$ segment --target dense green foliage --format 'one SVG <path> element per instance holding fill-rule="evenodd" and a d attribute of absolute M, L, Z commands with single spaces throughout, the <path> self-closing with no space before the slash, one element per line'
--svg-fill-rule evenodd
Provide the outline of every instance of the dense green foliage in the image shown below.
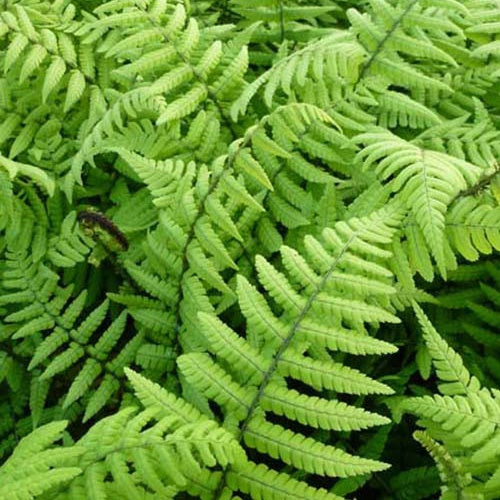
<path fill-rule="evenodd" d="M 0 499 L 86 500 L 191 498 L 264 500 L 364 498 L 415 500 L 427 498 L 492 500 L 500 498 L 500 174 L 500 6 L 497 0 L 201 0 L 142 0 L 80 1 L 4 0 L 0 1 L 0 401 Z"/>

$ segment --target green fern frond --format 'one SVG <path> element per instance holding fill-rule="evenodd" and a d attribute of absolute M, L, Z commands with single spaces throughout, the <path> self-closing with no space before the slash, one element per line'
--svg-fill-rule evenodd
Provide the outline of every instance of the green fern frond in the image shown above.
<path fill-rule="evenodd" d="M 138 414 L 130 408 L 101 420 L 77 444 L 87 450 L 81 459 L 82 475 L 74 480 L 70 487 L 70 491 L 82 488 L 89 492 L 94 490 L 93 484 L 98 487 L 95 493 L 90 494 L 89 498 L 99 498 L 97 490 L 112 492 L 114 488 L 122 487 L 125 480 L 131 494 L 140 495 L 149 490 L 166 498 L 170 498 L 187 487 L 187 480 L 182 471 L 187 470 L 189 475 L 219 464 L 223 466 L 242 459 L 242 451 L 229 433 L 218 427 L 214 422 L 208 421 L 178 426 L 171 417 L 157 418 L 154 411 L 146 410 Z M 127 479 L 127 472 L 131 467 L 140 472 L 132 479 Z M 109 480 L 103 479 L 109 474 Z"/>
<path fill-rule="evenodd" d="M 189 482 L 193 473 L 217 477 L 215 467 L 236 464 L 245 460 L 243 451 L 231 434 L 180 401 L 172 395 L 129 370 L 127 374 L 132 382 L 136 391 L 146 408 L 141 412 L 129 407 L 96 423 L 75 445 L 62 447 L 58 449 L 44 449 L 60 438 L 67 422 L 57 422 L 41 427 L 22 440 L 11 457 L 0 469 L 5 498 L 32 498 L 50 489 L 59 498 L 79 498 L 83 492 L 88 499 L 108 498 L 126 486 L 130 495 L 143 495 L 147 492 L 166 498 L 172 498 L 181 491 L 192 491 L 196 486 L 196 482 Z M 194 417 L 192 423 L 187 419 L 188 415 Z M 21 460 L 24 465 L 20 471 L 19 464 Z"/>
<path fill-rule="evenodd" d="M 4 499 L 29 499 L 40 495 L 64 484 L 68 484 L 76 477 L 81 474 L 82 470 L 77 464 L 85 449 L 79 447 L 59 448 L 52 447 L 56 441 L 60 440 L 67 425 L 64 421 L 58 422 L 56 421 L 41 427 L 22 439 L 11 456 L 0 468 L 0 478 L 1 482 L 0 493 Z"/>
<path fill-rule="evenodd" d="M 477 166 L 441 153 L 422 149 L 397 137 L 384 131 L 375 131 L 359 135 L 356 140 L 366 145 L 358 155 L 358 160 L 363 163 L 363 168 L 367 169 L 378 161 L 375 171 L 381 180 L 389 182 L 394 192 L 400 193 L 400 198 L 406 202 L 422 232 L 430 252 L 436 261 L 442 275 L 446 276 L 445 239 L 445 218 L 448 207 L 460 191 L 474 184 L 479 177 L 481 170 Z"/>
<path fill-rule="evenodd" d="M 247 339 L 242 338 L 210 314 L 199 314 L 201 329 L 210 351 L 228 364 L 226 369 L 218 365 L 205 354 L 189 354 L 179 357 L 179 366 L 188 383 L 223 408 L 224 413 L 241 421 L 239 435 L 247 445 L 304 471 L 343 477 L 377 470 L 384 465 L 374 461 L 359 459 L 333 448 L 317 451 L 325 446 L 320 442 L 306 439 L 299 433 L 292 432 L 262 420 L 260 408 L 272 410 L 291 419 L 311 420 L 312 416 L 279 401 L 284 399 L 315 403 L 317 408 L 342 408 L 348 412 L 357 412 L 357 409 L 323 399 L 300 395 L 282 385 L 288 376 L 320 390 L 326 388 L 349 393 L 392 393 L 389 388 L 352 369 L 327 359 L 316 359 L 312 352 L 307 352 L 311 345 L 323 346 L 325 341 L 316 335 L 309 335 L 316 329 L 342 333 L 344 321 L 361 338 L 366 335 L 362 322 L 395 321 L 394 317 L 376 304 L 376 292 L 384 289 L 385 272 L 382 276 L 375 273 L 370 280 L 357 279 L 363 273 L 372 269 L 368 260 L 358 257 L 358 251 L 376 260 L 389 258 L 390 253 L 380 247 L 391 242 L 392 224 L 398 224 L 398 211 L 375 213 L 366 219 L 355 219 L 338 223 L 334 229 L 325 229 L 322 243 L 312 238 L 306 247 L 307 257 L 302 257 L 283 246 L 282 257 L 286 276 L 259 256 L 256 265 L 261 284 L 268 291 L 270 303 L 243 278 L 238 277 L 238 294 L 242 311 L 247 319 Z M 311 425 L 329 428 L 332 424 L 330 418 L 312 420 Z M 254 348 L 265 340 L 269 347 L 260 355 Z M 373 421 L 364 425 L 375 425 L 384 421 L 373 415 Z M 389 353 L 393 348 L 380 342 L 379 347 Z M 343 421 L 352 429 L 359 428 L 359 423 Z M 330 466 L 321 459 L 330 454 L 332 460 Z M 331 312 L 327 315 L 315 313 L 326 307 Z M 277 307 L 284 312 L 277 316 L 271 311 Z M 354 282 L 355 286 L 345 288 L 345 280 Z M 337 342 L 337 349 L 343 350 L 343 343 Z M 238 366 L 238 373 L 231 370 L 230 366 Z M 220 481 L 217 496 L 223 491 Z M 321 323 L 312 318 L 325 318 Z M 366 297 L 372 297 L 373 305 Z M 378 267 L 372 264 L 376 273 Z"/>
<path fill-rule="evenodd" d="M 38 167 L 24 163 L 17 162 L 0 155 L 0 164 L 8 173 L 10 180 L 14 179 L 19 176 L 25 176 L 46 190 L 51 197 L 54 193 L 55 187 L 55 182 L 48 174 Z M 17 155 L 11 153 L 11 158 Z"/>
<path fill-rule="evenodd" d="M 477 260 L 480 254 L 491 254 L 493 250 L 500 250 L 500 208 L 492 206 L 492 204 L 484 203 L 471 197 L 467 197 L 456 201 L 451 208 L 447 216 L 446 225 L 446 230 L 448 238 L 452 246 L 463 256 L 468 260 L 473 261 Z"/>
<path fill-rule="evenodd" d="M 445 383 L 439 385 L 440 392 L 444 395 L 467 394 L 473 392 L 477 392 L 480 388 L 480 384 L 478 380 L 469 374 L 460 357 L 454 350 L 449 347 L 436 331 L 419 306 L 414 304 L 414 309 L 424 334 L 424 339 L 436 369 L 437 376 Z"/>
<path fill-rule="evenodd" d="M 268 498 L 272 500 L 277 500 L 283 497 L 300 500 L 310 499 L 317 500 L 338 500 L 341 498 L 331 493 L 324 489 L 315 489 L 285 473 L 279 473 L 267 467 L 263 464 L 257 465 L 251 462 L 247 462 L 241 467 L 236 466 L 229 471 L 227 475 L 227 481 L 228 487 L 232 490 L 240 490 L 244 493 L 250 494 L 252 498 Z"/>
<path fill-rule="evenodd" d="M 316 42 L 308 45 L 302 50 L 296 52 L 280 61 L 257 79 L 246 87 L 241 95 L 231 108 L 231 114 L 234 120 L 246 110 L 249 102 L 262 86 L 265 86 L 264 101 L 270 108 L 275 94 L 279 87 L 286 95 L 290 95 L 291 85 L 303 86 L 309 74 L 316 80 L 322 80 L 325 71 L 329 79 L 344 79 L 354 83 L 358 77 L 361 65 L 365 57 L 365 53 L 361 46 L 356 43 L 354 37 L 347 33 L 335 33 Z"/>
<path fill-rule="evenodd" d="M 481 464 L 482 472 L 481 478 L 465 481 L 457 485 L 467 494 L 472 494 L 476 490 L 483 491 L 489 496 L 494 496 L 498 489 L 494 479 L 498 473 L 498 447 L 500 427 L 500 405 L 497 392 L 480 386 L 479 381 L 466 370 L 461 359 L 436 332 L 419 307 L 415 305 L 415 309 L 424 332 L 424 338 L 439 378 L 443 383 L 438 387 L 443 395 L 426 396 L 410 398 L 402 403 L 402 408 L 423 418 L 422 425 L 426 427 L 431 436 L 435 436 L 444 443 L 445 448 L 423 434 L 424 445 L 437 461 L 439 470 L 445 474 L 442 478 L 443 482 L 448 483 L 454 478 L 461 478 L 458 469 L 451 476 L 445 471 L 449 469 L 446 463 L 455 468 L 463 468 L 462 460 L 470 460 L 477 465 Z"/>
<path fill-rule="evenodd" d="M 415 431 L 414 437 L 430 454 L 436 463 L 443 485 L 441 488 L 441 499 L 453 499 L 463 497 L 470 499 L 479 499 L 483 496 L 479 494 L 475 495 L 466 493 L 466 487 L 471 482 L 471 478 L 464 472 L 459 462 L 453 459 L 444 447 L 435 441 L 427 434 L 423 431 Z"/>
<path fill-rule="evenodd" d="M 392 489 L 400 499 L 404 499 L 408 498 L 423 499 L 435 494 L 439 491 L 440 479 L 436 468 L 424 466 L 410 469 L 402 472 L 391 479 L 390 484 Z"/>

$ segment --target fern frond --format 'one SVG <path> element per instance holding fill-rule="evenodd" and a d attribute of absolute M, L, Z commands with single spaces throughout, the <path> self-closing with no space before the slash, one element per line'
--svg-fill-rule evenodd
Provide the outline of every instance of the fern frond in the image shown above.
<path fill-rule="evenodd" d="M 12 160 L 0 155 L 0 166 L 5 168 L 11 180 L 19 176 L 25 176 L 32 180 L 37 184 L 46 190 L 50 197 L 53 195 L 55 190 L 55 184 L 54 179 L 41 169 L 32 165 L 18 162 Z M 17 155 L 11 153 L 12 157 Z"/>
<path fill-rule="evenodd" d="M 345 455 L 334 449 L 315 452 L 324 446 L 321 442 L 304 440 L 303 436 L 262 420 L 260 408 L 323 428 L 346 425 L 357 429 L 360 423 L 332 422 L 331 417 L 318 418 L 296 405 L 309 403 L 324 411 L 359 411 L 342 404 L 300 395 L 283 385 L 287 377 L 292 377 L 319 390 L 326 388 L 349 393 L 391 393 L 390 389 L 354 370 L 328 359 L 316 359 L 308 346 L 318 338 L 302 326 L 305 322 L 327 332 L 331 329 L 342 332 L 341 323 L 349 324 L 361 337 L 365 335 L 363 321 L 351 311 L 365 311 L 364 322 L 396 321 L 378 305 L 368 303 L 367 297 L 377 297 L 371 293 L 384 286 L 385 277 L 374 275 L 367 282 L 356 279 L 365 269 L 364 258 L 357 259 L 358 252 L 383 260 L 391 255 L 382 246 L 391 242 L 392 224 L 398 224 L 398 210 L 393 212 L 381 212 L 364 219 L 351 219 L 337 224 L 334 229 L 324 229 L 322 244 L 316 239 L 310 241 L 304 258 L 283 246 L 282 255 L 286 276 L 259 256 L 256 265 L 261 283 L 269 295 L 269 302 L 242 277 L 238 278 L 238 294 L 242 311 L 247 319 L 247 336 L 246 340 L 209 314 L 199 314 L 202 331 L 210 351 L 227 362 L 224 369 L 204 354 L 188 354 L 180 357 L 179 366 L 188 383 L 222 407 L 224 412 L 241 421 L 239 435 L 248 447 L 255 448 L 302 470 L 342 477 L 386 467 L 379 463 Z M 261 355 L 254 349 L 265 340 L 268 346 Z M 320 457 L 331 452 L 332 463 L 328 466 Z M 324 308 L 326 302 L 331 313 L 318 315 L 316 311 Z M 355 282 L 357 286 L 345 288 L 344 277 Z M 283 312 L 277 316 L 272 311 L 277 308 Z M 287 405 L 284 400 L 296 401 L 293 405 Z M 336 347 L 342 351 L 343 344 L 339 341 Z M 223 489 L 219 482 L 217 497 Z M 363 425 L 376 425 L 374 420 Z M 337 294 L 349 297 L 341 300 Z M 238 372 L 233 371 L 232 366 L 238 366 Z"/>
<path fill-rule="evenodd" d="M 296 83 L 299 87 L 304 85 L 309 73 L 315 80 L 321 80 L 325 72 L 330 79 L 345 79 L 354 83 L 358 76 L 365 54 L 361 46 L 356 43 L 354 37 L 347 33 L 336 33 L 308 45 L 303 49 L 296 52 L 280 61 L 257 79 L 246 87 L 231 109 L 231 116 L 236 120 L 240 114 L 244 114 L 249 102 L 261 87 L 265 86 L 264 100 L 268 107 L 272 106 L 274 96 L 279 87 L 286 95 L 290 95 L 291 84 Z"/>
<path fill-rule="evenodd" d="M 60 440 L 67 425 L 64 421 L 58 422 L 56 421 L 41 427 L 22 439 L 14 452 L 0 468 L 0 494 L 7 499 L 13 498 L 30 499 L 67 484 L 83 472 L 77 464 L 85 449 L 79 447 L 57 448 L 53 447 L 56 441 Z"/>
<path fill-rule="evenodd" d="M 407 470 L 400 473 L 391 479 L 390 485 L 395 494 L 402 498 L 409 497 L 417 499 L 423 499 L 435 494 L 439 491 L 440 481 L 436 468 L 426 467 L 420 467 Z"/>
<path fill-rule="evenodd" d="M 243 467 L 234 467 L 227 475 L 227 482 L 229 487 L 233 490 L 238 489 L 245 493 L 249 494 L 254 498 L 268 498 L 272 500 L 277 500 L 283 497 L 300 500 L 310 499 L 319 500 L 338 500 L 341 498 L 323 489 L 315 489 L 285 473 L 279 473 L 267 467 L 263 464 L 257 465 L 251 462 L 247 462 Z"/>
<path fill-rule="evenodd" d="M 39 429 L 23 440 L 12 457 L 0 470 L 0 474 L 6 475 L 7 483 L 22 498 L 28 498 L 50 488 L 62 498 L 79 498 L 84 491 L 87 498 L 96 499 L 112 495 L 126 486 L 130 495 L 143 495 L 147 492 L 167 498 L 172 498 L 181 491 L 194 491 L 197 482 L 191 480 L 192 474 L 205 475 L 208 483 L 215 481 L 218 475 L 214 467 L 235 464 L 245 460 L 243 451 L 231 434 L 172 395 L 128 369 L 127 374 L 146 408 L 139 412 L 134 408 L 129 407 L 99 421 L 73 446 L 62 447 L 49 453 L 42 450 L 59 437 L 66 424 L 57 422 Z M 25 465 L 23 472 L 32 482 L 29 487 L 21 474 L 12 468 L 20 459 L 31 460 L 31 454 L 37 459 L 37 464 Z M 77 459 L 79 467 L 70 467 Z M 154 397 L 143 398 L 147 393 Z M 189 423 L 188 415 L 194 418 Z"/>
<path fill-rule="evenodd" d="M 446 225 L 446 232 L 451 245 L 463 256 L 468 260 L 473 261 L 477 260 L 480 254 L 491 254 L 493 250 L 500 250 L 500 208 L 484 203 L 471 197 L 467 197 L 456 201 L 451 208 L 447 216 Z"/>
<path fill-rule="evenodd" d="M 440 392 L 444 395 L 466 394 L 480 390 L 480 382 L 466 370 L 460 357 L 454 350 L 449 347 L 436 331 L 419 306 L 414 304 L 414 309 L 424 334 L 424 339 L 436 369 L 437 376 L 445 383 L 439 385 Z"/>
<path fill-rule="evenodd" d="M 436 332 L 422 311 L 415 305 L 417 315 L 424 331 L 424 337 L 439 378 L 443 383 L 438 386 L 443 395 L 426 396 L 410 398 L 402 403 L 402 408 L 423 418 L 422 425 L 426 427 L 431 436 L 435 434 L 437 438 L 443 441 L 445 447 L 433 441 L 431 437 L 421 432 L 423 444 L 437 461 L 439 470 L 444 474 L 448 468 L 445 463 L 458 469 L 450 476 L 447 472 L 442 479 L 447 484 L 454 478 L 461 478 L 457 471 L 462 468 L 463 454 L 474 463 L 482 465 L 482 478 L 473 481 L 469 478 L 458 486 L 466 492 L 474 492 L 477 481 L 486 492 L 492 484 L 492 490 L 488 494 L 498 491 L 494 478 L 498 473 L 498 447 L 500 428 L 500 404 L 497 391 L 481 387 L 479 381 L 466 370 L 461 359 Z"/>
<path fill-rule="evenodd" d="M 479 167 L 453 157 L 436 152 L 422 149 L 395 136 L 384 131 L 375 131 L 371 133 L 361 134 L 356 140 L 365 144 L 365 148 L 359 153 L 358 158 L 366 170 L 378 161 L 375 171 L 382 181 L 389 181 L 393 191 L 400 193 L 400 197 L 407 204 L 422 232 L 430 252 L 433 256 L 443 276 L 446 274 L 445 244 L 444 238 L 445 218 L 448 207 L 461 190 L 471 186 L 479 177 L 481 171 Z"/>
<path fill-rule="evenodd" d="M 444 447 L 435 441 L 423 431 L 415 431 L 414 437 L 430 454 L 436 463 L 443 485 L 441 488 L 441 499 L 452 499 L 466 494 L 468 498 L 481 498 L 481 495 L 473 495 L 465 493 L 467 485 L 471 482 L 471 478 L 464 472 L 459 462 L 453 459 Z"/>
<path fill-rule="evenodd" d="M 442 498 L 500 499 L 499 410 L 498 272 L 500 180 L 497 169 L 500 152 L 498 81 L 500 73 L 498 0 L 321 0 L 314 5 L 303 0 L 219 0 L 89 0 L 3 0 L 0 19 L 0 287 L 0 497 L 50 500 L 188 498 L 207 500 L 365 497 L 416 499 L 441 494 Z M 415 434 L 437 463 L 432 469 L 418 444 L 408 439 L 418 425 L 426 431 Z M 425 303 L 434 326 L 419 307 Z M 436 394 L 430 372 L 437 371 Z"/>

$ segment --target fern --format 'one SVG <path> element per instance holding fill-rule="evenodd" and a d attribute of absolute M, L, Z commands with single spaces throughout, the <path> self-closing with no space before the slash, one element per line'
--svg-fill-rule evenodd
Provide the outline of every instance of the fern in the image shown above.
<path fill-rule="evenodd" d="M 475 166 L 454 158 L 444 156 L 437 152 L 426 151 L 408 144 L 399 138 L 389 135 L 385 132 L 375 132 L 360 135 L 357 139 L 366 145 L 359 156 L 366 169 L 378 160 L 382 160 L 375 169 L 378 175 L 383 181 L 390 180 L 394 191 L 401 193 L 401 197 L 406 200 L 430 250 L 443 276 L 447 266 L 445 259 L 444 242 L 445 215 L 447 208 L 460 191 L 475 183 L 479 177 L 480 170 Z"/>
<path fill-rule="evenodd" d="M 367 253 L 376 259 L 388 258 L 388 252 L 375 246 L 391 240 L 391 225 L 397 223 L 398 215 L 389 213 L 377 214 L 371 218 L 339 223 L 334 230 L 324 230 L 324 244 L 313 238 L 306 240 L 306 258 L 286 246 L 281 249 L 283 265 L 288 277 L 259 256 L 256 261 L 259 280 L 272 298 L 274 307 L 244 278 L 238 279 L 238 295 L 241 309 L 247 321 L 246 341 L 210 315 L 199 313 L 200 327 L 211 352 L 230 366 L 238 366 L 239 372 L 233 373 L 218 366 L 205 354 L 189 354 L 179 357 L 179 365 L 187 383 L 218 404 L 234 427 L 234 418 L 240 422 L 237 437 L 248 446 L 305 472 L 344 477 L 384 468 L 384 464 L 352 456 L 343 451 L 288 430 L 265 419 L 262 410 L 273 412 L 315 427 L 339 430 L 352 430 L 383 423 L 377 416 L 365 415 L 365 423 L 355 417 L 356 409 L 300 394 L 287 388 L 284 377 L 296 379 L 318 391 L 327 389 L 350 394 L 391 393 L 390 388 L 367 378 L 357 371 L 329 360 L 325 348 L 358 354 L 392 352 L 393 348 L 366 335 L 364 322 L 397 321 L 378 304 L 376 296 L 390 292 L 390 287 L 384 281 L 387 275 L 379 264 L 363 259 L 357 252 Z M 246 492 L 252 473 L 243 469 L 232 474 L 234 490 L 234 475 L 244 478 L 242 489 Z M 225 474 L 217 487 L 215 498 L 219 497 L 224 489 Z M 320 311 L 324 312 L 325 322 L 314 320 Z M 255 347 L 268 345 L 263 354 L 259 354 Z M 352 335 L 362 336 L 353 344 L 348 340 Z M 284 311 L 278 317 L 273 314 L 275 307 Z M 324 414 L 323 423 L 318 417 L 318 411 Z M 369 272 L 371 279 L 364 277 L 362 272 Z M 365 301 L 372 294 L 375 302 Z"/>
<path fill-rule="evenodd" d="M 3 498 L 235 498 L 274 499 L 291 498 L 498 498 L 498 312 L 498 252 L 500 248 L 499 25 L 498 0 L 321 0 L 313 4 L 300 0 L 230 0 L 141 0 L 81 1 L 4 0 L 0 14 L 0 474 Z M 432 366 L 439 380 L 433 395 Z"/>
<path fill-rule="evenodd" d="M 417 316 L 424 332 L 424 338 L 439 378 L 443 382 L 438 386 L 441 395 L 427 396 L 410 399 L 403 404 L 403 408 L 420 416 L 431 435 L 435 433 L 443 442 L 445 447 L 434 442 L 423 434 L 417 434 L 418 438 L 435 458 L 441 471 L 445 483 L 456 495 L 473 495 L 492 498 L 498 495 L 498 455 L 499 408 L 497 391 L 482 387 L 479 381 L 466 370 L 459 355 L 447 345 L 435 330 L 420 308 L 415 306 Z M 465 474 L 465 464 L 481 471 L 474 480 Z"/>
<path fill-rule="evenodd" d="M 3 492 L 5 498 L 32 498 L 47 491 L 47 498 L 110 498 L 126 488 L 129 496 L 143 495 L 147 492 L 172 499 L 179 491 L 197 492 L 196 481 L 189 481 L 194 474 L 217 474 L 209 469 L 217 464 L 224 465 L 242 460 L 242 450 L 227 431 L 218 428 L 215 422 L 205 419 L 194 409 L 180 402 L 159 387 L 147 382 L 130 370 L 129 375 L 145 409 L 138 413 L 136 408 L 129 407 L 99 421 L 75 444 L 53 450 L 43 449 L 59 438 L 67 422 L 56 422 L 41 427 L 23 439 L 12 456 L 1 468 Z M 130 467 L 140 472 L 132 480 L 127 473 Z M 22 472 L 16 471 L 21 460 L 25 463 Z M 164 404 L 173 405 L 170 411 L 165 412 Z"/>
<path fill-rule="evenodd" d="M 0 470 L 0 476 L 2 480 L 0 492 L 4 498 L 23 498 L 27 499 L 39 496 L 57 486 L 68 483 L 81 473 L 81 468 L 72 465 L 84 450 L 78 447 L 58 448 L 51 447 L 61 438 L 66 426 L 66 422 L 54 422 L 41 427 L 20 441 L 15 451 L 3 465 Z"/>

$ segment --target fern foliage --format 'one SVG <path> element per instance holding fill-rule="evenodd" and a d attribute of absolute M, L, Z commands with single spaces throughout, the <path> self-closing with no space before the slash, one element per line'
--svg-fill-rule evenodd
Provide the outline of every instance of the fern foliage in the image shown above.
<path fill-rule="evenodd" d="M 500 18 L 498 0 L 321 0 L 313 3 L 302 0 L 116 0 L 3 0 L 0 17 L 0 499 L 154 499 L 158 498 L 245 499 L 494 499 L 500 497 L 499 365 L 500 135 Z"/>
<path fill-rule="evenodd" d="M 436 434 L 443 442 L 442 446 L 421 431 L 416 431 L 416 437 L 435 459 L 445 483 L 443 496 L 453 498 L 463 493 L 478 498 L 495 498 L 499 493 L 498 477 L 500 473 L 498 465 L 499 419 L 499 410 L 498 391 L 481 386 L 477 378 L 469 373 L 458 354 L 441 338 L 417 304 L 416 313 L 424 333 L 424 338 L 440 381 L 438 388 L 440 394 L 412 398 L 403 403 L 403 408 L 419 416 L 430 435 Z M 471 475 L 472 470 L 476 471 L 473 479 Z"/>
<path fill-rule="evenodd" d="M 296 468 L 315 474 L 342 477 L 383 469 L 385 465 L 375 461 L 354 457 L 341 450 L 288 430 L 265 419 L 265 413 L 277 414 L 317 429 L 354 430 L 384 423 L 384 418 L 361 411 L 344 403 L 308 396 L 287 388 L 286 378 L 295 379 L 319 391 L 332 390 L 336 393 L 359 394 L 388 394 L 392 389 L 353 369 L 328 360 L 328 349 L 355 354 L 379 354 L 393 351 L 392 345 L 370 338 L 364 323 L 398 321 L 393 315 L 384 309 L 377 296 L 393 292 L 380 265 L 360 256 L 360 251 L 379 259 L 387 258 L 390 254 L 377 246 L 390 241 L 392 228 L 399 218 L 389 212 L 365 219 L 356 219 L 340 223 L 332 230 L 324 229 L 323 243 L 314 238 L 305 239 L 305 256 L 286 246 L 281 248 L 283 271 L 278 270 L 262 257 L 257 256 L 256 265 L 260 283 L 270 296 L 268 300 L 243 277 L 238 277 L 237 292 L 241 309 L 247 324 L 246 340 L 214 317 L 200 312 L 198 319 L 210 352 L 238 369 L 234 374 L 218 367 L 210 357 L 201 353 L 186 354 L 180 357 L 178 363 L 187 383 L 221 407 L 231 426 L 240 421 L 237 437 L 248 446 Z M 232 490 L 240 477 L 244 477 L 243 492 L 254 473 L 244 470 L 231 470 Z M 218 497 L 224 489 L 224 475 L 215 491 Z M 362 298 L 372 294 L 374 303 L 365 303 Z M 259 490 L 258 477 L 253 476 L 253 489 Z M 272 309 L 287 311 L 277 317 Z M 329 319 L 325 322 L 313 319 L 323 316 Z M 256 349 L 260 346 L 267 346 L 262 354 Z M 367 269 L 372 275 L 371 279 L 363 275 Z"/>

